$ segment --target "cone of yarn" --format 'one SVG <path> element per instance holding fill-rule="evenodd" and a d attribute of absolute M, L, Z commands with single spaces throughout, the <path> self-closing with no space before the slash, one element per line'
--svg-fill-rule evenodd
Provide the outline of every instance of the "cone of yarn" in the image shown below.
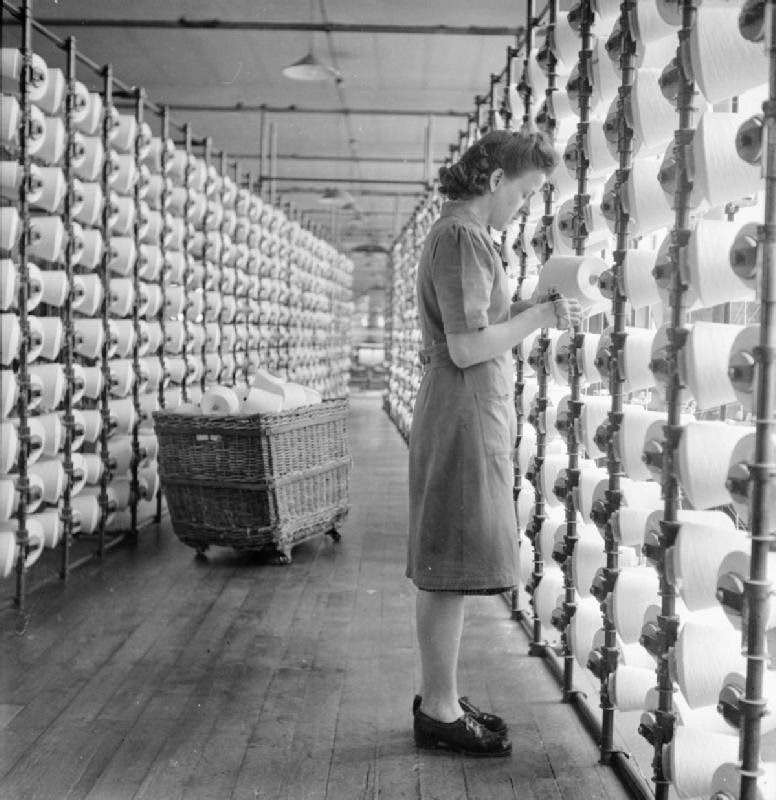
<path fill-rule="evenodd" d="M 702 307 L 709 307 L 728 302 L 755 300 L 755 289 L 754 285 L 741 279 L 731 267 L 731 250 L 741 229 L 741 225 L 734 222 L 702 219 L 697 222 L 692 232 L 687 250 L 687 280 Z"/>
<path fill-rule="evenodd" d="M 743 550 L 747 544 L 744 534 L 736 531 L 731 520 L 727 518 L 727 523 L 718 527 L 690 522 L 682 522 L 675 544 L 671 547 L 669 560 L 673 582 L 690 612 L 718 606 L 716 595 L 717 585 L 717 572 L 726 555 L 733 550 Z"/>
<path fill-rule="evenodd" d="M 586 311 L 592 311 L 595 307 L 603 304 L 605 300 L 598 286 L 598 280 L 601 274 L 606 268 L 605 261 L 594 256 L 553 255 L 546 261 L 539 274 L 539 278 L 534 294 L 534 301 L 546 294 L 554 286 L 564 298 L 577 299 Z"/>
<path fill-rule="evenodd" d="M 663 768 L 679 797 L 684 798 L 708 797 L 712 786 L 712 777 L 716 769 L 723 764 L 735 760 L 738 755 L 738 736 L 707 732 L 679 725 L 675 730 L 672 740 L 663 751 Z"/>
<path fill-rule="evenodd" d="M 233 415 L 238 413 L 240 409 L 240 400 L 237 394 L 231 388 L 223 386 L 211 386 L 205 391 L 200 402 L 200 407 L 203 414 L 224 415 Z"/>
<path fill-rule="evenodd" d="M 734 425 L 716 421 L 694 421 L 685 426 L 679 442 L 677 463 L 679 479 L 688 499 L 695 509 L 706 509 L 723 505 L 729 501 L 726 481 L 731 457 L 736 446 L 751 430 L 748 426 Z"/>
<path fill-rule="evenodd" d="M 612 515 L 611 520 L 615 541 L 624 546 L 634 547 L 640 550 L 643 545 L 648 521 L 655 512 L 653 507 L 621 507 Z"/>
<path fill-rule="evenodd" d="M 661 495 L 661 488 L 658 483 L 651 481 L 635 481 L 628 478 L 622 478 L 620 482 L 621 500 L 621 506 L 625 507 L 646 508 L 658 508 L 662 504 Z M 608 478 L 599 482 L 593 492 L 593 502 L 604 501 L 608 487 Z"/>
<path fill-rule="evenodd" d="M 518 524 L 521 528 L 525 528 L 535 506 L 536 499 L 534 487 L 526 478 L 521 477 L 520 488 L 518 499 L 515 503 L 516 512 Z"/>
<path fill-rule="evenodd" d="M 737 371 L 742 367 L 746 368 L 743 374 L 734 379 L 733 386 L 736 401 L 742 404 L 745 413 L 754 413 L 755 399 L 755 388 L 758 382 L 758 363 L 754 357 L 754 348 L 759 345 L 760 325 L 749 325 L 740 330 L 730 349 L 730 356 L 728 360 L 728 368 Z"/>
<path fill-rule="evenodd" d="M 649 367 L 654 377 L 652 386 L 656 389 L 659 396 L 665 401 L 666 397 L 668 375 L 666 367 L 671 346 L 669 339 L 669 326 L 664 324 L 655 332 L 650 353 L 648 357 Z M 678 401 L 682 406 L 689 400 L 689 393 L 685 386 L 680 386 L 678 393 Z"/>
<path fill-rule="evenodd" d="M 625 190 L 627 207 L 633 224 L 633 235 L 643 235 L 659 229 L 671 226 L 674 220 L 674 213 L 667 196 L 658 181 L 658 173 L 660 169 L 660 160 L 655 158 L 637 158 L 632 164 Z"/>
<path fill-rule="evenodd" d="M 744 583 L 750 575 L 750 547 L 744 549 L 732 551 L 725 556 L 717 572 L 717 587 L 730 591 L 735 586 L 739 594 L 739 599 L 743 600 Z M 722 608 L 729 623 L 737 630 L 742 630 L 742 616 L 739 608 L 723 605 Z M 776 628 L 776 600 L 771 593 L 768 599 L 768 606 L 765 624 L 766 631 Z M 776 553 L 768 553 L 768 575 L 776 575 Z"/>
<path fill-rule="evenodd" d="M 629 666 L 620 664 L 615 672 L 610 674 L 608 678 L 608 684 L 610 696 L 615 707 L 622 711 L 629 711 L 646 710 L 647 706 L 646 694 L 655 687 L 657 681 L 655 670 L 649 668 Z"/>
<path fill-rule="evenodd" d="M 623 410 L 623 419 L 616 437 L 616 444 L 624 473 L 633 480 L 642 481 L 648 480 L 652 475 L 642 459 L 645 437 L 651 425 L 658 421 L 665 421 L 665 413 L 646 410 L 640 406 L 634 405 L 624 405 Z"/>
<path fill-rule="evenodd" d="M 611 236 L 607 221 L 601 209 L 601 203 L 603 195 L 603 184 L 590 191 L 590 201 L 585 207 L 585 221 L 588 237 L 585 243 L 585 253 L 590 254 L 605 248 Z M 556 224 L 553 229 L 554 243 L 558 244 L 558 237 L 560 237 L 561 255 L 573 254 L 574 243 L 573 238 L 573 222 L 575 215 L 575 198 L 572 197 L 561 203 L 555 217 Z M 584 294 L 580 301 L 585 307 L 587 305 Z M 601 299 L 598 305 L 609 305 Z M 597 313 L 591 309 L 589 313 Z M 546 269 L 546 263 L 542 270 Z M 580 287 L 584 286 L 583 282 Z"/>
<path fill-rule="evenodd" d="M 655 670 L 655 659 L 639 642 L 625 643 L 618 636 L 618 648 L 620 651 L 620 659 L 621 663 L 627 666 L 638 667 Z"/>
<path fill-rule="evenodd" d="M 624 377 L 623 392 L 627 393 L 640 391 L 652 387 L 656 381 L 649 367 L 650 357 L 656 330 L 630 327 L 625 329 L 627 335 L 623 350 L 623 357 Z"/>
<path fill-rule="evenodd" d="M 738 441 L 731 454 L 728 467 L 728 478 L 736 479 L 748 474 L 748 466 L 755 461 L 755 452 L 756 434 L 750 428 L 750 432 Z M 751 484 L 747 484 L 747 492 L 743 495 L 739 495 L 734 486 L 729 486 L 728 491 L 736 512 L 745 524 L 748 524 L 750 515 L 749 502 L 749 488 Z"/>
<path fill-rule="evenodd" d="M 569 74 L 578 62 L 581 40 L 578 32 L 570 26 L 567 12 L 558 12 L 556 22 L 550 43 L 551 48 L 557 60 L 556 67 L 557 72 L 561 74 Z"/>
<path fill-rule="evenodd" d="M 524 422 L 522 432 L 521 442 L 518 451 L 518 455 L 521 473 L 525 475 L 528 471 L 531 460 L 535 454 L 537 438 L 536 429 L 532 426 Z"/>
<path fill-rule="evenodd" d="M 766 699 L 769 713 L 761 718 L 762 733 L 766 734 L 776 729 L 776 682 L 776 669 L 766 669 L 763 675 L 762 696 Z M 744 697 L 746 688 L 746 671 L 733 671 L 726 676 L 723 682 L 723 688 L 733 689 L 739 696 Z"/>
<path fill-rule="evenodd" d="M 729 202 L 752 196 L 763 189 L 761 166 L 744 163 L 735 150 L 736 135 L 743 119 L 738 113 L 706 112 L 701 118 L 693 139 L 692 152 L 694 168 L 695 183 L 710 206 L 722 206 Z"/>
<path fill-rule="evenodd" d="M 722 6 L 704 3 L 699 10 L 690 38 L 690 53 L 693 74 L 698 87 L 708 102 L 714 104 L 741 94 L 748 90 L 766 83 L 768 78 L 768 62 L 766 53 L 761 44 L 751 42 L 742 37 L 738 28 L 739 4 L 727 3 Z"/>
<path fill-rule="evenodd" d="M 720 795 L 731 800 L 740 800 L 740 786 L 741 776 L 739 763 L 731 761 L 720 765 L 714 772 L 711 782 L 710 796 L 714 797 Z M 757 788 L 754 796 L 755 800 L 772 800 L 776 795 L 776 762 L 761 762 L 759 766 L 759 775 L 757 779 Z"/>
<path fill-rule="evenodd" d="M 681 18 L 677 19 L 674 13 L 667 19 L 661 14 L 658 8 L 659 3 L 651 2 L 642 2 L 634 4 L 631 21 L 639 41 L 646 44 L 652 43 L 669 36 L 676 37 L 677 30 L 681 25 Z M 664 6 L 668 6 L 667 2 L 663 4 Z"/>
<path fill-rule="evenodd" d="M 518 534 L 519 548 L 519 556 L 518 554 L 520 580 L 523 586 L 527 586 L 532 582 L 533 566 L 533 547 L 531 542 L 525 534 L 521 532 Z"/>
<path fill-rule="evenodd" d="M 657 250 L 644 250 L 630 249 L 626 251 L 623 264 L 622 279 L 622 289 L 633 309 L 639 309 L 662 302 L 652 273 L 657 255 Z"/>
<path fill-rule="evenodd" d="M 595 443 L 595 435 L 600 425 L 607 421 L 611 406 L 611 398 L 605 395 L 597 396 L 588 395 L 584 397 L 584 401 L 579 422 L 580 429 L 578 439 L 581 440 L 590 458 L 598 458 L 606 455 Z"/>
<path fill-rule="evenodd" d="M 612 595 L 612 611 L 616 629 L 623 641 L 633 643 L 638 642 L 641 632 L 644 613 L 649 605 L 655 602 L 658 593 L 659 583 L 657 572 L 650 567 L 635 566 L 622 569 L 619 574 Z"/>
<path fill-rule="evenodd" d="M 618 160 L 612 153 L 608 144 L 601 119 L 595 118 L 590 121 L 585 143 L 586 152 L 591 176 L 595 175 L 604 177 L 619 167 Z"/>
<path fill-rule="evenodd" d="M 681 628 L 672 655 L 672 666 L 677 683 L 690 707 L 695 708 L 716 703 L 725 678 L 731 671 L 746 671 L 746 662 L 741 653 L 741 634 L 725 622 L 717 625 L 704 624 L 691 619 L 685 622 Z"/>
<path fill-rule="evenodd" d="M 742 332 L 744 326 L 707 322 L 695 322 L 690 331 L 686 344 L 679 352 L 680 373 L 682 382 L 688 389 L 695 400 L 698 411 L 704 411 L 737 401 L 736 393 L 728 375 L 728 366 L 729 356 L 737 336 Z"/>
<path fill-rule="evenodd" d="M 547 565 L 552 565 L 555 563 L 552 555 L 558 531 L 561 526 L 565 526 L 565 514 L 562 508 L 552 508 L 544 510 L 546 517 L 543 522 L 538 534 L 538 539 L 537 543 L 541 553 L 543 561 Z"/>
<path fill-rule="evenodd" d="M 598 491 L 600 496 L 601 486 L 605 490 L 608 486 L 608 472 L 603 468 L 592 466 L 580 471 L 579 483 L 575 495 L 575 506 L 586 523 L 592 522 L 591 515 L 593 504 L 598 497 L 596 493 Z"/>
<path fill-rule="evenodd" d="M 675 107 L 664 97 L 659 83 L 661 69 L 640 69 L 635 72 L 633 88 L 631 94 L 631 107 L 633 122 L 634 136 L 640 142 L 642 147 L 652 151 L 663 149 L 673 138 L 677 123 Z"/>
<path fill-rule="evenodd" d="M 559 566 L 545 566 L 543 575 L 539 584 L 533 591 L 533 600 L 535 612 L 546 632 L 551 629 L 551 621 L 552 613 L 556 606 L 558 598 L 563 592 L 563 575 Z"/>
<path fill-rule="evenodd" d="M 542 471 L 543 491 L 545 501 L 551 508 L 561 507 L 562 503 L 555 495 L 553 490 L 558 474 L 568 466 L 568 457 L 564 454 L 545 455 Z"/>
<path fill-rule="evenodd" d="M 586 667 L 590 652 L 593 648 L 594 635 L 602 626 L 601 610 L 598 601 L 591 597 L 584 597 L 577 601 L 575 612 L 571 619 L 568 629 L 571 651 L 582 668 Z"/>
<path fill-rule="evenodd" d="M 570 341 L 570 333 L 567 331 L 549 330 L 549 337 L 550 340 L 547 355 L 548 377 L 555 385 L 564 387 L 568 386 L 569 353 Z"/>
<path fill-rule="evenodd" d="M 582 384 L 587 385 L 600 382 L 602 378 L 595 363 L 600 338 L 600 334 L 585 332 L 584 337 L 583 345 L 578 351 L 578 366 L 580 370 Z"/>
<path fill-rule="evenodd" d="M 577 534 L 579 538 L 574 547 L 571 559 L 571 567 L 572 581 L 581 597 L 590 597 L 590 589 L 594 578 L 599 568 L 605 565 L 606 559 L 603 540 L 596 527 L 589 524 L 584 524 L 578 527 Z M 600 608 L 598 615 L 600 627 Z"/>

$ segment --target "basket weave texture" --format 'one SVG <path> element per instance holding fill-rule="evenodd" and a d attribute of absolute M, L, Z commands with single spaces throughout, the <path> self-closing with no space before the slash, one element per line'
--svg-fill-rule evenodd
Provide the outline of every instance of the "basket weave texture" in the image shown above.
<path fill-rule="evenodd" d="M 349 407 L 347 399 L 342 398 L 275 415 L 221 416 L 190 416 L 166 410 L 153 413 L 159 446 L 160 477 L 176 535 L 186 544 L 199 549 L 215 544 L 250 550 L 270 548 L 288 552 L 298 541 L 332 530 L 347 514 L 351 461 L 346 423 Z"/>

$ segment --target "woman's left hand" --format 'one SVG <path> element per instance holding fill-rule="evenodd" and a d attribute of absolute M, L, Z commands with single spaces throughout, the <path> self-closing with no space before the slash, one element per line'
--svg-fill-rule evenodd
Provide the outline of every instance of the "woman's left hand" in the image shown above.
<path fill-rule="evenodd" d="M 560 330 L 570 329 L 579 326 L 581 320 L 582 312 L 581 305 L 578 300 L 561 297 L 553 300 L 556 323 L 555 327 Z"/>

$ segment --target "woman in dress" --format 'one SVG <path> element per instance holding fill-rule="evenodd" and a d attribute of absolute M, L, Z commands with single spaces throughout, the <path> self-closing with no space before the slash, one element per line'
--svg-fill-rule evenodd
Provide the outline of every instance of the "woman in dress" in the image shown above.
<path fill-rule="evenodd" d="M 566 328 L 580 320 L 579 303 L 561 298 L 544 302 L 511 304 L 501 256 L 488 229 L 504 230 L 557 164 L 557 155 L 550 142 L 539 133 L 489 132 L 465 152 L 456 164 L 440 169 L 440 192 L 449 198 L 425 240 L 418 270 L 417 291 L 425 370 L 415 404 L 409 447 L 409 533 L 407 575 L 417 586 L 416 614 L 422 673 L 421 691 L 413 703 L 415 742 L 420 747 L 445 747 L 471 755 L 506 756 L 512 750 L 502 718 L 482 712 L 458 693 L 456 674 L 466 594 L 500 594 L 518 584 L 518 545 L 513 493 L 513 457 L 516 434 L 512 348 L 542 326 Z"/>

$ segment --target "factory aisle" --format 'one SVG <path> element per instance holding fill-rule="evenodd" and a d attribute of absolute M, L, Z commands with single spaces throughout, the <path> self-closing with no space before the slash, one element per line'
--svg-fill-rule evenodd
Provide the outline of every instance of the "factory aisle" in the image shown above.
<path fill-rule="evenodd" d="M 95 800 L 192 798 L 198 800 L 353 800 L 364 798 L 415 800 L 618 800 L 627 796 L 612 771 L 596 765 L 597 751 L 572 710 L 559 702 L 559 689 L 540 660 L 527 657 L 527 641 L 500 597 L 470 598 L 464 639 L 461 685 L 476 703 L 497 709 L 510 723 L 515 753 L 508 759 L 469 759 L 414 749 L 409 706 L 418 680 L 414 641 L 414 587 L 403 577 L 406 522 L 406 446 L 382 410 L 377 392 L 352 397 L 351 439 L 354 458 L 351 514 L 337 546 L 327 538 L 299 545 L 290 567 L 278 567 L 219 548 L 202 564 L 174 536 L 168 524 L 142 532 L 138 549 L 111 552 L 109 568 L 87 567 L 73 574 L 67 587 L 55 583 L 30 594 L 26 616 L 5 609 L 0 615 L 0 799 L 5 800 Z"/>

